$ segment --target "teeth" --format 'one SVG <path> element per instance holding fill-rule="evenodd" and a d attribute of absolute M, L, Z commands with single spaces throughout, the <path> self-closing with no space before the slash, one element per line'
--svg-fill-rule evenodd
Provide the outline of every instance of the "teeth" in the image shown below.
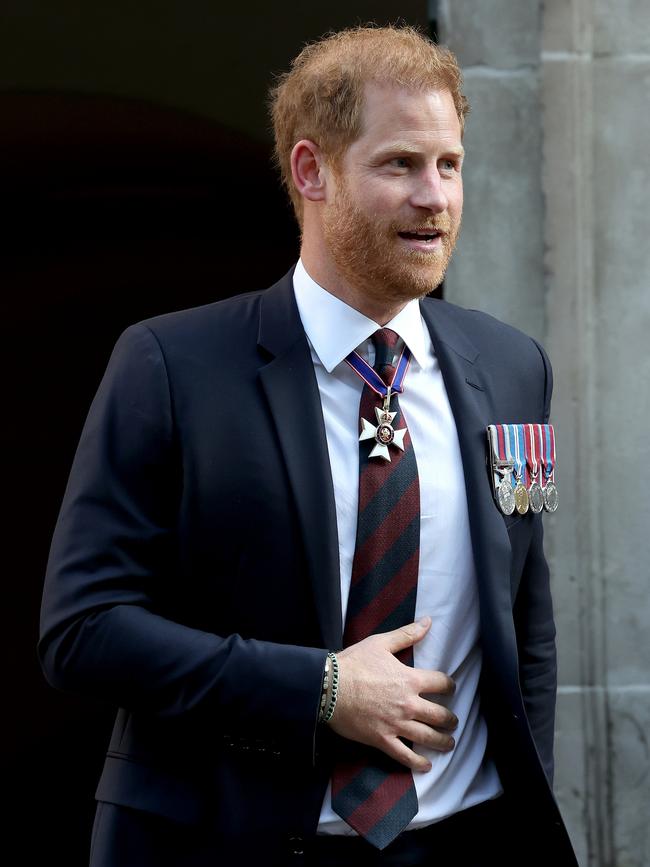
<path fill-rule="evenodd" d="M 440 236 L 440 232 L 435 230 L 434 231 L 426 232 L 411 231 L 399 232 L 404 237 L 422 241 L 426 243 L 430 243 Z"/>

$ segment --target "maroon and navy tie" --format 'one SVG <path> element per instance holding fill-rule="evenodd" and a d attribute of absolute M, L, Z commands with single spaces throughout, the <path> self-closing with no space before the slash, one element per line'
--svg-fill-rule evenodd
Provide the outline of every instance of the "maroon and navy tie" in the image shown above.
<path fill-rule="evenodd" d="M 372 634 L 390 631 L 414 621 L 419 557 L 420 525 L 419 484 L 415 454 L 407 431 L 403 441 L 404 450 L 390 445 L 390 460 L 368 456 L 376 443 L 374 439 L 359 442 L 359 502 L 356 544 L 344 634 L 344 645 L 349 646 Z M 377 849 L 383 849 L 408 825 L 419 809 L 411 771 L 380 751 L 351 741 L 343 741 L 332 779 L 332 805 L 335 812 Z M 376 353 L 374 369 L 386 385 L 392 385 L 395 374 L 394 360 L 399 335 L 389 329 L 380 329 L 372 337 Z M 376 420 L 376 407 L 382 406 L 382 398 L 367 383 L 361 393 L 360 419 Z M 392 392 L 390 412 L 397 412 L 391 426 L 398 431 L 406 427 L 396 392 Z M 413 665 L 413 650 L 409 648 L 397 656 L 404 664 Z"/>

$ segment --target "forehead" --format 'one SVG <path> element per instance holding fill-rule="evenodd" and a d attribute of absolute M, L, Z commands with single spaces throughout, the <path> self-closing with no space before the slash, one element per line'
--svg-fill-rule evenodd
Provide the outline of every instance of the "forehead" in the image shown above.
<path fill-rule="evenodd" d="M 438 143 L 446 147 L 461 147 L 461 128 L 451 93 L 445 89 L 418 90 L 371 82 L 365 85 L 361 121 L 361 131 L 358 138 L 350 147 L 364 150 L 387 146 L 392 142 L 409 142 L 413 145 Z"/>

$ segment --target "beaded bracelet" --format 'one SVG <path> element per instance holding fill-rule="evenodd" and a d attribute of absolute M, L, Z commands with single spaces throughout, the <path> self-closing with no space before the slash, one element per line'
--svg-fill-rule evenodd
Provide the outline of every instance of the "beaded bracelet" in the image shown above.
<path fill-rule="evenodd" d="M 339 674 L 338 661 L 335 653 L 329 652 L 326 659 L 323 680 L 319 714 L 319 721 L 326 723 L 330 721 L 333 715 L 336 703 L 338 690 L 338 676 Z"/>
<path fill-rule="evenodd" d="M 331 660 L 329 652 L 325 660 L 325 665 L 322 684 L 318 719 L 320 723 L 323 719 L 327 703 L 327 698 L 329 690 L 330 677 L 329 677 L 331 669 Z"/>

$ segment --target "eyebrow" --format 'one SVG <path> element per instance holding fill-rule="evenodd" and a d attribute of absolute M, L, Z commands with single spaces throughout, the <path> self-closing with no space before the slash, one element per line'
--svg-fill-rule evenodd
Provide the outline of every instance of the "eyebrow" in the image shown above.
<path fill-rule="evenodd" d="M 418 146 L 408 143 L 395 142 L 395 143 L 380 149 L 374 156 L 378 159 L 386 157 L 392 154 L 400 153 L 417 154 L 422 153 L 422 148 Z M 466 151 L 461 145 L 448 147 L 444 149 L 445 153 L 455 155 L 459 157 L 464 157 Z"/>

